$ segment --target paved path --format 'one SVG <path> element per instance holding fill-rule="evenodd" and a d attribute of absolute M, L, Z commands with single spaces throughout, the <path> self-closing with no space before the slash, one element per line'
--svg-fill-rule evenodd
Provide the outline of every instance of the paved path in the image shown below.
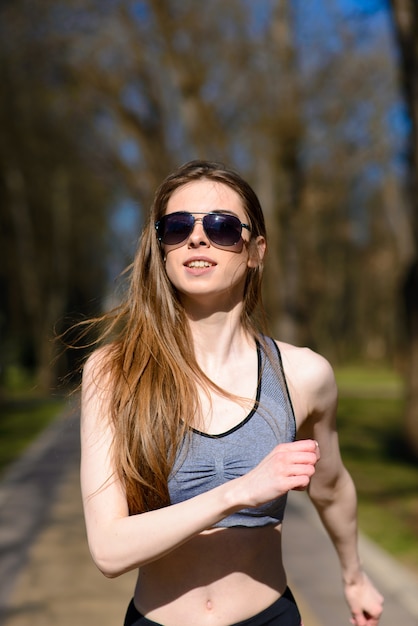
<path fill-rule="evenodd" d="M 78 441 L 78 419 L 71 412 L 53 424 L 11 470 L 0 486 L 0 625 L 5 626 L 69 626 L 80 625 L 121 626 L 126 606 L 131 596 L 135 575 L 131 573 L 113 580 L 107 580 L 94 568 L 88 552 L 81 506 L 78 477 L 79 450 Z M 349 624 L 349 614 L 342 596 L 339 571 L 334 551 L 319 522 L 313 508 L 304 494 L 295 493 L 290 496 L 284 530 L 285 560 L 290 582 L 303 614 L 305 626 L 336 626 Z M 380 626 L 418 626 L 418 580 L 376 546 L 362 537 L 361 550 L 365 566 L 386 597 L 384 617 Z"/>

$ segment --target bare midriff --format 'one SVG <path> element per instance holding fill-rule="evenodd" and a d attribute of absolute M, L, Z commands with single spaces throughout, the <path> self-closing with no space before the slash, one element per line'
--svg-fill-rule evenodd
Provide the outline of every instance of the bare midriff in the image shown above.
<path fill-rule="evenodd" d="M 141 568 L 139 572 L 134 601 L 138 610 L 152 620 L 165 626 L 215 626 L 226 626 L 252 617 L 275 602 L 286 589 L 286 578 L 282 563 L 281 542 L 281 525 L 255 528 L 244 528 L 240 527 L 215 529 L 201 533 L 164 557 Z"/>

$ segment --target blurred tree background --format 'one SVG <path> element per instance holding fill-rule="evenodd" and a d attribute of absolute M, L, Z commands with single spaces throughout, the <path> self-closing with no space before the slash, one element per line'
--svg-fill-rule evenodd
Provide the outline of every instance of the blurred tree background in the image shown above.
<path fill-rule="evenodd" d="M 16 370 L 32 375 L 40 389 L 50 390 L 72 365 L 52 338 L 82 316 L 96 314 L 108 303 L 117 274 L 128 264 L 156 186 L 171 169 L 192 158 L 217 159 L 239 170 L 255 187 L 265 210 L 270 237 L 265 302 L 274 336 L 318 350 L 336 365 L 355 362 L 383 363 L 401 370 L 409 388 L 404 432 L 418 455 L 418 185 L 417 181 L 418 111 L 418 6 L 414 0 L 319 0 L 313 3 L 296 0 L 212 0 L 203 3 L 190 0 L 4 0 L 0 5 L 0 226 L 0 377 L 4 388 Z"/>

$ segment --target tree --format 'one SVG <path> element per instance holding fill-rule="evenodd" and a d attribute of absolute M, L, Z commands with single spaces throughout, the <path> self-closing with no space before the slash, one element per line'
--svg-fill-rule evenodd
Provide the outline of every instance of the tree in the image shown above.
<path fill-rule="evenodd" d="M 0 50 L 3 85 L 8 85 L 0 97 L 0 122 L 4 141 L 0 156 L 0 179 L 2 239 L 0 281 L 7 302 L 2 314 L 3 340 L 21 355 L 29 350 L 38 365 L 41 349 L 50 343 L 35 335 L 40 323 L 49 329 L 55 317 L 103 295 L 109 270 L 108 243 L 112 235 L 110 218 L 127 197 L 139 214 L 147 214 L 155 187 L 172 168 L 191 158 L 212 158 L 234 166 L 253 184 L 264 205 L 270 237 L 266 300 L 272 331 L 286 340 L 309 345 L 335 360 L 389 357 L 395 311 L 392 303 L 398 257 L 404 254 L 405 228 L 391 229 L 398 191 L 386 138 L 385 113 L 391 106 L 391 74 L 378 37 L 367 48 L 356 24 L 346 25 L 333 0 L 323 0 L 320 5 L 277 0 L 260 3 L 214 0 L 207 3 L 167 0 L 79 0 L 57 3 L 52 0 L 40 0 L 35 9 L 29 0 L 18 0 L 2 8 L 3 25 Z M 380 170 L 371 186 L 369 172 Z M 51 363 L 51 355 L 45 354 L 41 362 Z M 385 281 L 380 280 L 382 263 L 385 268 Z M 132 244 L 138 234 L 131 229 Z"/>
<path fill-rule="evenodd" d="M 403 287 L 403 294 L 406 317 L 407 337 L 407 402 L 405 420 L 407 439 L 414 453 L 418 456 L 418 5 L 415 0 L 391 0 L 392 11 L 396 37 L 399 47 L 400 80 L 410 123 L 410 129 L 408 145 L 408 194 L 410 206 L 410 212 L 411 228 L 415 243 L 415 254 L 407 269 Z"/>
<path fill-rule="evenodd" d="M 1 7 L 2 19 L 0 54 L 0 75 L 3 86 L 0 102 L 0 122 L 2 141 L 0 150 L 1 258 L 0 282 L 2 289 L 2 366 L 3 374 L 10 363 L 17 363 L 34 372 L 40 388 L 47 390 L 56 382 L 56 366 L 57 345 L 54 341 L 54 327 L 62 330 L 63 318 L 72 308 L 85 309 L 94 289 L 99 297 L 103 290 L 106 268 L 101 260 L 106 243 L 104 221 L 111 196 L 106 194 L 106 185 L 98 179 L 96 167 L 92 164 L 89 144 L 95 131 L 75 104 L 62 60 L 67 54 L 56 38 L 55 22 L 51 17 L 50 4 L 45 1 L 37 7 L 34 17 L 32 4 L 21 1 Z"/>

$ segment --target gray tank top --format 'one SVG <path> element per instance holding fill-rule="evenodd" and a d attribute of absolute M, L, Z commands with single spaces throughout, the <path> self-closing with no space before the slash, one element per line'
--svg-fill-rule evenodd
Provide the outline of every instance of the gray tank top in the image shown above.
<path fill-rule="evenodd" d="M 256 398 L 253 409 L 240 424 L 222 434 L 210 435 L 193 429 L 178 451 L 176 460 L 168 481 L 170 499 L 172 504 L 184 501 L 247 473 L 257 465 L 279 443 L 295 441 L 296 429 L 294 414 L 284 374 L 280 352 L 275 342 L 269 338 L 264 338 L 269 348 L 269 357 L 259 341 L 257 343 L 258 365 L 258 381 Z M 281 523 L 283 519 L 287 496 L 285 495 L 258 508 L 245 508 L 221 520 L 214 527 L 232 527 L 236 526 L 255 527 Z"/>

